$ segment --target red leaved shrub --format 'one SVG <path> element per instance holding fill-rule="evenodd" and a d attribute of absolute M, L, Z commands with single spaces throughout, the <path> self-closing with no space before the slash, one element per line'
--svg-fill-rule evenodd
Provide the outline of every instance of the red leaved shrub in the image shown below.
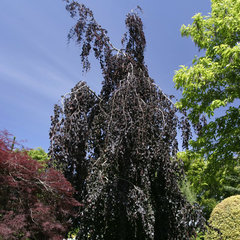
<path fill-rule="evenodd" d="M 70 183 L 64 178 L 63 174 L 51 168 L 46 169 L 35 160 L 31 159 L 26 153 L 20 151 L 16 152 L 11 149 L 12 142 L 7 131 L 0 133 L 0 239 L 26 239 L 27 237 L 31 239 L 52 239 L 54 240 L 63 239 L 70 228 L 72 219 L 75 216 L 77 207 L 81 205 L 73 198 L 74 190 Z"/>

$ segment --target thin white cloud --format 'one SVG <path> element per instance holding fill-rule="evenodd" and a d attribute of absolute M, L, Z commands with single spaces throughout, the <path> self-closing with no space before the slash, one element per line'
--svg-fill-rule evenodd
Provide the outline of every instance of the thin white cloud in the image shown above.
<path fill-rule="evenodd" d="M 72 84 L 72 82 L 69 83 L 68 81 L 60 77 L 56 72 L 52 72 L 46 69 L 45 68 L 43 73 L 39 72 L 39 69 L 31 69 L 28 74 L 16 68 L 11 66 L 0 63 L 0 76 L 1 82 L 5 81 L 5 84 L 11 83 L 12 85 L 24 87 L 30 91 L 40 95 L 45 98 L 51 100 L 55 100 L 60 97 L 64 90 L 67 86 Z M 35 76 L 34 72 L 38 72 Z"/>

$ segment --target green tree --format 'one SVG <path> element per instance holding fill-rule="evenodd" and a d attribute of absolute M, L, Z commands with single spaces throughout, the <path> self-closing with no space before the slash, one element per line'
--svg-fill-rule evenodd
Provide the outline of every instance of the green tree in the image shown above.
<path fill-rule="evenodd" d="M 240 194 L 240 167 L 239 165 L 235 167 L 234 166 L 232 173 L 227 176 L 226 177 L 226 181 L 224 181 L 223 186 L 225 192 L 228 193 L 229 196 L 233 195 Z"/>
<path fill-rule="evenodd" d="M 209 162 L 199 154 L 192 151 L 187 150 L 187 151 L 178 153 L 178 158 L 182 160 L 184 164 L 184 168 L 186 176 L 185 180 L 182 184 L 182 191 L 187 198 L 191 202 L 198 202 L 202 207 L 208 219 L 213 209 L 219 201 L 232 195 L 240 194 L 240 170 L 238 161 L 236 158 L 236 166 L 233 168 L 229 168 L 229 166 L 224 165 L 215 172 L 211 172 L 211 167 L 208 167 Z"/>
<path fill-rule="evenodd" d="M 214 175 L 209 172 L 208 173 L 207 162 L 200 154 L 197 154 L 191 151 L 184 152 L 178 152 L 178 158 L 182 160 L 184 164 L 184 168 L 186 176 L 185 180 L 182 184 L 182 191 L 189 201 L 196 202 L 202 207 L 206 217 L 208 219 L 213 209 L 217 203 L 217 199 L 222 198 L 223 194 L 223 185 L 224 175 L 218 174 Z"/>
<path fill-rule="evenodd" d="M 212 11 L 207 17 L 197 13 L 193 18 L 193 24 L 186 26 L 182 25 L 181 32 L 183 36 L 191 37 L 200 50 L 204 51 L 204 56 L 195 58 L 191 67 L 181 66 L 174 76 L 175 87 L 182 90 L 182 97 L 176 106 L 182 110 L 186 110 L 197 134 L 196 140 L 191 141 L 192 150 L 205 159 L 206 163 L 204 172 L 209 179 L 205 180 L 215 186 L 220 183 L 220 179 L 224 178 L 223 175 L 229 175 L 237 165 L 237 160 L 240 150 L 240 109 L 239 105 L 240 89 L 240 0 L 212 0 Z M 218 200 L 222 196 L 212 192 L 212 196 Z M 216 114 L 216 110 L 224 110 L 222 115 Z"/>
<path fill-rule="evenodd" d="M 40 147 L 33 149 L 27 151 L 27 153 L 32 159 L 36 160 L 41 164 L 44 166 L 47 166 L 47 163 L 50 159 L 47 153 Z"/>
<path fill-rule="evenodd" d="M 199 13 L 193 17 L 194 20 L 192 25 L 182 26 L 181 32 L 183 36 L 190 36 L 200 50 L 205 50 L 205 56 L 194 59 L 191 67 L 182 66 L 182 68 L 175 73 L 174 80 L 177 89 L 182 89 L 182 98 L 176 105 L 181 109 L 187 109 L 189 112 L 189 118 L 193 124 L 198 125 L 202 115 L 209 117 L 213 116 L 215 110 L 221 107 L 228 107 L 225 114 L 212 120 L 204 127 L 197 126 L 199 135 L 196 141 L 192 142 L 192 146 L 202 154 L 206 155 L 211 162 L 223 164 L 224 161 L 230 163 L 234 160 L 234 156 L 238 155 L 240 151 L 240 111 L 238 102 L 234 100 L 239 100 L 240 94 L 240 3 L 238 0 L 212 0 L 212 13 L 208 16 L 203 16 Z M 235 102 L 234 106 L 228 105 Z"/>

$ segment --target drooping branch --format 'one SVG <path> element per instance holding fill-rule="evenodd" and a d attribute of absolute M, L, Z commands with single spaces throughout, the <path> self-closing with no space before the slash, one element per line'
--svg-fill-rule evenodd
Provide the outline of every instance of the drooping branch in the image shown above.
<path fill-rule="evenodd" d="M 80 82 L 72 90 L 70 94 L 64 95 L 62 103 L 64 107 L 56 106 L 50 133 L 51 141 L 50 155 L 57 166 L 63 166 L 63 171 L 68 180 L 72 182 L 78 192 L 77 199 L 82 201 L 85 207 L 79 217 L 79 239 L 88 239 L 90 234 L 92 239 L 119 239 L 123 240 L 132 239 L 144 240 L 163 239 L 189 239 L 194 235 L 196 228 L 194 224 L 189 227 L 189 222 L 196 222 L 198 217 L 200 228 L 202 223 L 201 215 L 186 201 L 179 189 L 179 183 L 183 176 L 182 168 L 175 158 L 178 147 L 177 140 L 177 127 L 179 122 L 174 104 L 170 98 L 159 88 L 149 76 L 147 67 L 144 62 L 144 52 L 146 44 L 142 21 L 136 12 L 131 12 L 126 18 L 127 33 L 125 34 L 123 42 L 124 48 L 119 50 L 112 45 L 105 30 L 97 24 L 91 11 L 83 5 L 68 1 L 67 9 L 73 17 L 77 17 L 77 23 L 70 33 L 69 38 L 75 38 L 81 49 L 81 55 L 84 69 L 88 71 L 87 59 L 92 48 L 96 58 L 100 61 L 103 77 L 102 87 L 99 96 L 88 88 L 85 83 Z"/>

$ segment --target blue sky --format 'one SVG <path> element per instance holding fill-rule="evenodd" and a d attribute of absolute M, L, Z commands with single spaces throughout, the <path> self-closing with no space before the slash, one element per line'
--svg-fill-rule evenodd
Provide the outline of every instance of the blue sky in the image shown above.
<path fill-rule="evenodd" d="M 6 129 L 16 137 L 18 141 L 25 140 L 24 145 L 29 148 L 42 147 L 47 151 L 49 144 L 48 134 L 50 126 L 50 117 L 53 113 L 53 107 L 55 103 L 59 103 L 61 96 L 69 91 L 78 81 L 83 80 L 87 82 L 93 90 L 99 92 L 102 79 L 98 64 L 94 61 L 90 72 L 83 75 L 78 48 L 74 43 L 67 44 L 67 34 L 74 22 L 66 11 L 64 2 L 60 0 L 43 0 L 39 1 L 19 0 L 1 0 L 0 21 L 0 81 L 1 85 L 0 104 L 0 130 Z M 145 61 L 148 66 L 150 75 L 165 93 L 176 95 L 179 99 L 180 93 L 175 91 L 173 81 L 174 71 L 179 69 L 179 65 L 190 65 L 194 56 L 199 54 L 191 39 L 181 38 L 180 29 L 182 24 L 186 25 L 192 22 L 192 16 L 199 12 L 205 15 L 211 11 L 210 0 L 170 0 L 166 1 L 148 0 L 86 0 L 81 2 L 93 10 L 95 17 L 100 25 L 107 29 L 112 42 L 115 46 L 120 47 L 120 41 L 125 29 L 124 21 L 127 13 L 139 4 L 143 10 L 143 20 L 147 43 L 145 55 Z"/>

